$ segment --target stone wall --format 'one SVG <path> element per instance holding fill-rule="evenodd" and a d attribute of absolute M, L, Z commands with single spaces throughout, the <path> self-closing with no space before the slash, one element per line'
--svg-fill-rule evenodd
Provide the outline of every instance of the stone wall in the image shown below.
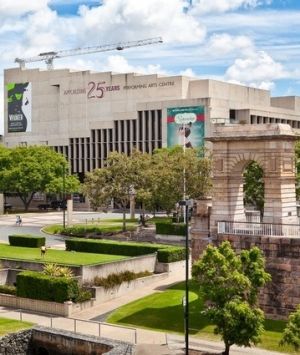
<path fill-rule="evenodd" d="M 16 333 L 10 334 L 0 338 L 0 354 L 11 355 L 25 355 L 30 354 L 29 350 L 30 346 L 30 342 L 32 334 L 32 329 L 28 330 L 22 331 Z"/>
<path fill-rule="evenodd" d="M 128 343 L 115 340 L 111 340 L 94 336 L 90 336 L 67 331 L 54 329 L 39 326 L 32 329 L 10 334 L 4 337 L 0 338 L 0 355 L 25 355 L 48 354 L 56 355 L 75 354 L 88 355 L 92 354 L 97 355 L 105 354 L 110 355 L 132 355 L 133 351 L 133 345 Z"/>
<path fill-rule="evenodd" d="M 293 311 L 300 302 L 300 238 L 291 238 L 252 236 L 226 235 L 218 235 L 212 243 L 216 245 L 226 240 L 230 241 L 234 249 L 238 252 L 256 246 L 262 250 L 266 259 L 266 269 L 272 276 L 272 280 L 262 291 L 260 297 L 260 305 L 265 312 L 268 318 L 277 319 L 286 319 L 291 311 Z M 197 259 L 207 245 L 199 239 L 193 240 L 193 260 Z"/>

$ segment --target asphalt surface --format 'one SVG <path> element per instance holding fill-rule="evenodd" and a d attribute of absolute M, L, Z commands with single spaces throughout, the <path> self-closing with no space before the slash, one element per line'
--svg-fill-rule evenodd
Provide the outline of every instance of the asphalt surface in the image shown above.
<path fill-rule="evenodd" d="M 28 213 L 20 214 L 22 221 L 22 225 L 18 226 L 16 223 L 16 215 L 12 213 L 3 215 L 0 215 L 0 242 L 8 243 L 8 236 L 12 234 L 28 234 L 45 236 L 47 246 L 62 245 L 67 237 L 56 235 L 50 235 L 43 233 L 41 229 L 46 225 L 59 224 L 63 224 L 63 211 L 56 211 L 54 212 Z M 115 218 L 123 218 L 121 213 L 77 212 L 77 211 L 73 213 L 72 223 L 84 223 L 88 224 L 99 221 L 99 220 Z M 68 222 L 66 212 L 66 223 Z"/>

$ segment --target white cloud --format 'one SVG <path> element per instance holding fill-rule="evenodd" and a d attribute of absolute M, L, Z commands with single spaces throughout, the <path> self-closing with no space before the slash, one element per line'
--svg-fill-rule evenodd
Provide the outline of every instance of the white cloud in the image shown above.
<path fill-rule="evenodd" d="M 34 12 L 38 11 L 47 7 L 47 2 L 48 4 L 49 0 L 32 0 L 28 1 L 22 0 L 1 0 L 0 5 L 0 12 L 1 18 L 5 18 L 9 16 L 15 17 L 20 16 L 29 12 Z"/>
<path fill-rule="evenodd" d="M 253 52 L 250 56 L 243 58 L 236 59 L 233 65 L 228 68 L 225 74 L 225 79 L 232 82 L 233 81 L 245 84 L 247 85 L 264 89 L 270 89 L 274 87 L 274 80 L 286 78 L 290 78 L 293 74 L 285 70 L 282 64 L 274 60 L 270 55 L 263 51 Z"/>
<path fill-rule="evenodd" d="M 103 69 L 105 71 L 109 71 L 123 73 L 133 72 L 137 73 L 146 74 L 168 74 L 159 66 L 161 65 L 156 65 L 150 64 L 144 67 L 139 65 L 138 66 L 134 66 L 128 63 L 128 62 L 123 56 L 117 55 L 111 55 L 113 56 L 109 56 L 107 62 L 104 64 Z"/>
<path fill-rule="evenodd" d="M 226 55 L 238 51 L 244 54 L 250 53 L 254 50 L 254 45 L 252 41 L 249 37 L 243 35 L 235 36 L 225 33 L 221 34 L 216 34 L 211 36 L 209 40 L 207 49 L 209 53 L 213 56 L 217 56 Z"/>
<path fill-rule="evenodd" d="M 185 76 L 195 78 L 197 77 L 197 74 L 190 68 L 186 68 L 186 69 L 180 72 L 179 74 Z"/>
<path fill-rule="evenodd" d="M 219 13 L 235 10 L 239 8 L 253 8 L 258 6 L 263 3 L 270 4 L 272 0 L 213 0 L 209 1 L 205 0 L 194 0 L 193 3 L 192 12 L 195 14 Z"/>
<path fill-rule="evenodd" d="M 184 1 L 180 0 L 153 0 L 149 1 L 133 0 L 104 0 L 102 6 L 90 8 L 81 5 L 79 13 L 81 17 L 79 37 L 83 43 L 88 39 L 95 38 L 100 42 L 107 42 L 108 37 L 110 41 L 131 40 L 135 40 L 152 37 L 162 36 L 165 42 L 186 43 L 202 42 L 204 40 L 206 33 L 205 27 L 191 15 L 183 12 Z"/>

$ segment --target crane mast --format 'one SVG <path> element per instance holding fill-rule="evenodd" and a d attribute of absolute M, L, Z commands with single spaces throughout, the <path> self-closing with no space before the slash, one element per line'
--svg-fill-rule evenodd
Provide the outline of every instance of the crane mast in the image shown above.
<path fill-rule="evenodd" d="M 71 49 L 69 50 L 53 51 L 41 53 L 36 56 L 25 58 L 16 58 L 14 62 L 18 63 L 21 69 L 25 69 L 25 64 L 28 63 L 40 61 L 45 61 L 49 70 L 53 69 L 53 60 L 57 58 L 61 58 L 66 57 L 80 55 L 109 51 L 117 50 L 121 50 L 133 47 L 136 47 L 160 43 L 164 42 L 161 37 L 156 37 L 152 38 L 134 41 L 126 42 L 121 42 L 117 43 L 98 46 L 79 48 Z"/>

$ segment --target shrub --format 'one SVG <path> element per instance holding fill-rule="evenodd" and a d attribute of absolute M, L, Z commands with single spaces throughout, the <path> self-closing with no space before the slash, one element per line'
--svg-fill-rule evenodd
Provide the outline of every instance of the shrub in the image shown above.
<path fill-rule="evenodd" d="M 69 267 L 61 266 L 58 265 L 54 263 L 48 263 L 44 265 L 43 270 L 43 274 L 54 277 L 62 277 L 71 278 L 74 276 L 72 271 Z"/>
<path fill-rule="evenodd" d="M 157 234 L 170 235 L 177 235 L 184 236 L 186 233 L 186 225 L 183 223 L 179 224 L 163 223 L 156 223 L 156 232 Z"/>
<path fill-rule="evenodd" d="M 118 255 L 133 256 L 137 256 L 149 254 L 157 252 L 157 257 L 159 262 L 172 262 L 167 260 L 177 261 L 185 259 L 185 248 L 166 245 L 160 244 L 138 243 L 128 242 L 120 242 L 105 240 L 85 240 L 74 238 L 65 241 L 66 246 L 66 250 L 71 251 L 108 254 Z M 167 249 L 171 251 L 162 253 L 162 251 L 167 250 Z"/>
<path fill-rule="evenodd" d="M 74 279 L 63 277 L 52 277 L 39 272 L 29 271 L 25 271 L 17 274 L 17 296 L 22 297 L 42 300 L 51 301 L 62 303 L 68 300 L 74 300 L 78 297 L 79 291 L 78 283 L 76 279 Z"/>
<path fill-rule="evenodd" d="M 167 263 L 179 261 L 185 259 L 185 248 L 179 247 L 171 247 L 167 248 L 158 250 L 158 261 L 160 262 Z"/>
<path fill-rule="evenodd" d="M 106 254 L 122 255 L 131 256 L 136 256 L 148 254 L 156 252 L 159 248 L 156 246 L 151 244 L 141 243 L 119 242 L 106 240 L 87 240 L 77 239 L 69 239 L 65 241 L 66 246 L 66 250 L 71 250 L 83 252 L 99 253 Z"/>
<path fill-rule="evenodd" d="M 29 235 L 23 234 L 25 235 L 10 235 L 9 238 L 9 242 L 11 246 L 30 247 L 34 248 L 38 248 L 45 245 L 45 237 L 41 236 L 37 236 Z"/>
<path fill-rule="evenodd" d="M 79 292 L 77 296 L 74 300 L 75 303 L 80 303 L 90 300 L 92 297 L 92 292 L 89 290 L 83 289 L 85 288 L 81 288 L 80 287 Z"/>
<path fill-rule="evenodd" d="M 16 288 L 15 286 L 5 285 L 0 285 L 0 293 L 14 295 L 16 295 Z"/>
<path fill-rule="evenodd" d="M 97 276 L 94 278 L 94 282 L 93 282 L 95 286 L 101 286 L 107 289 L 115 287 L 119 285 L 123 282 L 128 282 L 134 280 L 138 278 L 149 276 L 151 275 L 151 273 L 147 271 L 136 273 L 129 271 L 125 271 L 118 274 L 111 274 L 107 277 L 106 278 L 102 278 Z"/>

